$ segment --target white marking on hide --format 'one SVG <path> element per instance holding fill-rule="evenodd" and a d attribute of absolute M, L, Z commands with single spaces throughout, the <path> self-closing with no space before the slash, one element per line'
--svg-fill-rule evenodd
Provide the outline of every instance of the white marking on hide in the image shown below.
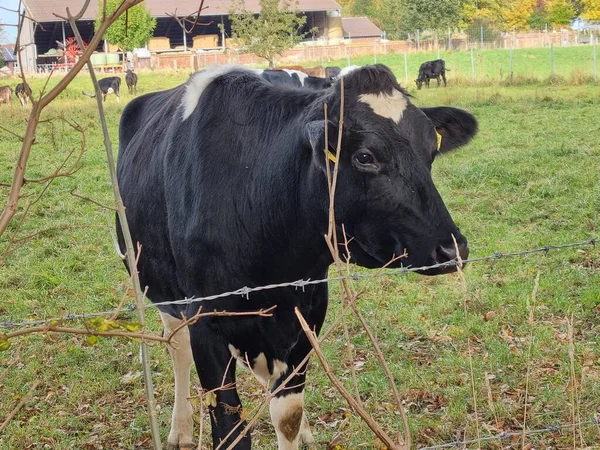
<path fill-rule="evenodd" d="M 173 408 L 171 427 L 168 439 L 169 446 L 174 446 L 174 448 L 179 448 L 185 445 L 191 445 L 193 441 L 193 430 L 192 407 L 188 399 L 190 396 L 190 369 L 193 359 L 190 342 L 190 336 L 188 327 L 187 326 L 180 329 L 173 338 L 175 342 L 172 346 L 167 346 L 172 357 L 175 383 L 175 400 Z M 165 332 L 168 337 L 177 327 L 181 325 L 182 321 L 160 311 L 160 315 L 165 328 Z"/>
<path fill-rule="evenodd" d="M 111 94 L 115 92 L 114 91 L 112 87 L 109 87 L 107 90 L 107 94 Z"/>
<path fill-rule="evenodd" d="M 303 393 L 294 393 L 281 397 L 275 397 L 270 402 L 270 413 L 272 422 L 275 428 L 278 442 L 278 450 L 297 450 L 300 441 L 302 425 L 304 420 L 303 407 L 303 402 L 304 394 Z"/>
<path fill-rule="evenodd" d="M 368 105 L 373 109 L 374 113 L 382 117 L 393 119 L 397 123 L 399 123 L 408 104 L 408 103 L 404 95 L 399 91 L 394 89 L 391 96 L 383 93 L 377 94 L 363 94 L 359 96 L 359 101 L 360 101 Z"/>
<path fill-rule="evenodd" d="M 267 387 L 271 387 L 276 380 L 286 371 L 288 367 L 286 363 L 279 360 L 273 360 L 273 374 L 269 371 L 266 356 L 261 352 L 254 360 L 252 363 L 252 371 L 261 384 Z"/>
<path fill-rule="evenodd" d="M 308 76 L 306 73 L 297 70 L 287 69 L 282 69 L 291 76 L 294 74 L 296 74 L 299 78 L 300 82 L 302 86 L 305 86 L 305 81 Z"/>
<path fill-rule="evenodd" d="M 231 344 L 228 344 L 228 348 L 232 356 L 237 359 L 241 359 L 243 360 L 242 352 Z"/>
<path fill-rule="evenodd" d="M 351 66 L 347 66 L 341 69 L 340 72 L 337 77 L 339 79 L 343 77 L 356 70 L 361 68 L 361 66 L 355 65 L 349 65 Z"/>
<path fill-rule="evenodd" d="M 220 76 L 235 70 L 248 70 L 243 67 L 235 65 L 216 65 L 195 74 L 191 76 L 186 85 L 186 91 L 183 97 L 181 105 L 183 109 L 183 120 L 185 120 L 192 114 L 199 102 L 201 95 L 209 84 L 214 80 Z"/>

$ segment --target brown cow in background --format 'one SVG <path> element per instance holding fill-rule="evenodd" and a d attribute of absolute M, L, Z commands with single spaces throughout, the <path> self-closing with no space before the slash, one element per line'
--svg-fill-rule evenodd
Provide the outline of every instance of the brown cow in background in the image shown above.
<path fill-rule="evenodd" d="M 0 89 L 0 104 L 5 103 L 10 104 L 12 95 L 12 88 L 9 86 L 1 86 Z"/>

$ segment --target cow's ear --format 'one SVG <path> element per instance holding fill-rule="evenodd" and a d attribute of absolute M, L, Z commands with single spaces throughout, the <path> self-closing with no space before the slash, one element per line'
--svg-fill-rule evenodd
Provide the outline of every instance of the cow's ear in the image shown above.
<path fill-rule="evenodd" d="M 474 137 L 478 130 L 478 123 L 474 116 L 466 111 L 457 108 L 447 107 L 436 107 L 432 108 L 422 108 L 423 111 L 433 124 L 441 137 L 441 141 L 439 151 L 443 153 L 465 145 Z"/>
<path fill-rule="evenodd" d="M 323 120 L 316 120 L 308 123 L 305 127 L 305 133 L 311 147 L 314 161 L 325 171 L 325 158 L 328 158 L 332 163 L 336 163 L 335 151 L 332 151 L 331 146 L 325 144 L 325 130 L 326 122 Z M 330 129 L 329 140 L 333 139 Z"/>
<path fill-rule="evenodd" d="M 323 144 L 325 133 L 325 120 L 315 120 L 317 121 L 312 121 L 305 125 L 305 134 L 306 138 L 310 144 L 313 149 L 323 148 Z"/>

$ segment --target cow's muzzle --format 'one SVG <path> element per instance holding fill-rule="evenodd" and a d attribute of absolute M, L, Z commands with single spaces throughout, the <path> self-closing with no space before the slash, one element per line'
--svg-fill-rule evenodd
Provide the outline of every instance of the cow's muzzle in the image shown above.
<path fill-rule="evenodd" d="M 434 264 L 432 265 L 442 265 L 438 267 L 421 271 L 418 272 L 425 275 L 437 275 L 451 273 L 457 271 L 458 261 L 458 256 L 463 261 L 467 259 L 469 254 L 469 250 L 466 241 L 464 242 L 460 242 L 456 245 L 452 244 L 447 246 L 445 245 L 438 246 L 434 251 L 432 257 Z M 467 263 L 463 263 L 463 269 L 466 264 Z M 457 254 L 457 248 L 458 250 L 458 255 Z"/>

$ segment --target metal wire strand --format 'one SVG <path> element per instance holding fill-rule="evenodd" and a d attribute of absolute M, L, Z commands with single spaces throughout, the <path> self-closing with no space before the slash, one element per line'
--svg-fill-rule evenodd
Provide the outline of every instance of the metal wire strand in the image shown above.
<path fill-rule="evenodd" d="M 383 277 L 405 275 L 409 273 L 432 269 L 453 267 L 457 265 L 456 259 L 446 262 L 428 266 L 414 267 L 404 267 L 397 269 L 385 270 L 375 274 L 357 273 L 314 280 L 309 279 L 254 287 L 242 287 L 236 290 L 203 297 L 193 297 L 170 301 L 146 304 L 145 309 L 171 305 L 185 305 L 218 299 L 231 296 L 240 296 L 249 300 L 249 294 L 255 292 L 290 287 L 303 289 L 307 286 L 348 279 L 356 280 L 361 279 L 371 279 Z M 547 253 L 553 250 L 558 250 L 588 246 L 595 246 L 598 240 L 596 237 L 588 240 L 579 242 L 555 245 L 549 245 L 534 249 L 505 253 L 496 252 L 489 256 L 467 259 L 462 262 L 469 264 L 530 255 L 540 253 Z M 130 305 L 117 311 L 114 310 L 83 314 L 70 314 L 63 317 L 32 321 L 14 322 L 8 321 L 0 322 L 0 329 L 6 329 L 44 325 L 56 322 L 65 322 L 101 316 L 108 316 L 117 313 L 127 313 L 135 310 L 135 306 Z"/>

